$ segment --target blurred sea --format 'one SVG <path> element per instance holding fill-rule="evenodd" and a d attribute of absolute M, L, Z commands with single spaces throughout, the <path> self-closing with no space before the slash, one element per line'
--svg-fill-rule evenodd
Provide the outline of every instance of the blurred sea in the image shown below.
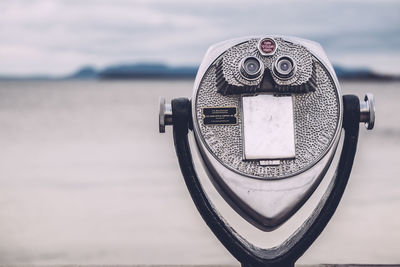
<path fill-rule="evenodd" d="M 171 128 L 163 135 L 158 133 L 158 97 L 191 96 L 192 81 L 161 81 L 130 81 L 0 82 L 0 264 L 227 264 L 236 262 L 220 244 L 202 220 L 190 199 L 180 173 L 173 146 Z M 355 163 L 348 187 L 336 213 L 323 233 L 301 259 L 299 263 L 400 263 L 400 117 L 396 112 L 400 99 L 400 83 L 370 83 L 344 82 L 342 86 L 343 93 L 362 96 L 366 92 L 372 92 L 376 99 L 377 115 L 376 128 L 368 133 L 362 126 Z M 249 228 L 243 220 L 222 203 L 220 207 L 234 223 L 258 243 L 279 242 L 290 231 L 286 227 L 278 234 L 265 233 Z M 209 194 L 217 198 L 213 190 Z"/>

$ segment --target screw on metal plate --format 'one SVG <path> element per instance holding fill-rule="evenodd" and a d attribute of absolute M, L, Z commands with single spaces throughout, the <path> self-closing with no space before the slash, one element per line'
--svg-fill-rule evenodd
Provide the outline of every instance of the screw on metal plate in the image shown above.
<path fill-rule="evenodd" d="M 165 126 L 168 125 L 172 125 L 173 121 L 172 116 L 172 111 L 171 104 L 166 104 L 165 99 L 166 98 L 161 97 L 159 103 L 160 101 L 159 120 L 159 132 L 161 133 L 165 133 Z"/>
<path fill-rule="evenodd" d="M 364 122 L 367 129 L 368 130 L 370 130 L 374 128 L 375 120 L 375 104 L 374 97 L 372 93 L 367 93 L 365 96 L 364 101 L 360 101 L 360 122 Z"/>

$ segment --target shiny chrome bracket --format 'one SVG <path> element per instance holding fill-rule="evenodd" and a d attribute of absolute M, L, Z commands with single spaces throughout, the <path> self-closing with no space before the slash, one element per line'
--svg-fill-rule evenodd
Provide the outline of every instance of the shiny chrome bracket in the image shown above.
<path fill-rule="evenodd" d="M 374 128 L 375 120 L 375 102 L 374 97 L 372 93 L 367 93 L 364 98 L 364 101 L 360 101 L 360 122 L 364 122 L 367 130 L 371 130 Z"/>
<path fill-rule="evenodd" d="M 165 133 L 165 126 L 168 125 L 172 125 L 173 121 L 171 104 L 166 102 L 164 97 L 161 97 L 159 101 L 160 106 L 159 113 L 159 132 L 161 133 Z"/>

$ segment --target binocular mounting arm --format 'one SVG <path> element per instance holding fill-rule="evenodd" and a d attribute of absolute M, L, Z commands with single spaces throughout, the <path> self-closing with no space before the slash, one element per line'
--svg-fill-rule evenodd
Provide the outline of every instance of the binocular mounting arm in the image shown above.
<path fill-rule="evenodd" d="M 309 218 L 285 242 L 278 246 L 266 249 L 257 247 L 238 234 L 224 219 L 213 206 L 203 189 L 195 169 L 188 140 L 188 133 L 192 123 L 190 99 L 184 98 L 173 99 L 170 105 L 165 104 L 165 100 L 161 100 L 160 107 L 160 132 L 165 132 L 165 125 L 173 125 L 173 135 L 176 152 L 185 183 L 198 210 L 204 220 L 220 241 L 237 260 L 244 266 L 256 267 L 267 266 L 273 267 L 280 266 L 293 266 L 297 260 L 311 245 L 321 233 L 335 212 L 347 184 L 352 167 L 357 145 L 360 122 L 364 122 L 368 130 L 374 126 L 374 104 L 372 95 L 367 95 L 364 102 L 360 103 L 359 97 L 352 95 L 344 95 L 343 100 L 344 115 L 343 120 L 344 140 L 339 162 L 333 178 L 318 205 Z"/>

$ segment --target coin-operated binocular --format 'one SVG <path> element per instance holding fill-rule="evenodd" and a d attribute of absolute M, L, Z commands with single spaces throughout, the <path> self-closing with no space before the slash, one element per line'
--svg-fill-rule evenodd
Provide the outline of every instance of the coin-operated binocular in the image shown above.
<path fill-rule="evenodd" d="M 334 213 L 346 186 L 351 170 L 356 150 L 360 122 L 364 122 L 368 130 L 373 128 L 375 119 L 373 96 L 369 93 L 361 103 L 357 96 L 341 94 L 340 86 L 332 66 L 319 44 L 303 39 L 280 36 L 240 38 L 219 43 L 210 47 L 199 68 L 195 82 L 192 99 L 178 98 L 167 104 L 162 99 L 160 105 L 160 132 L 165 132 L 165 125 L 173 125 L 174 142 L 181 170 L 192 198 L 203 219 L 221 242 L 243 266 L 292 266 L 320 234 Z M 305 203 L 324 177 L 337 150 L 340 138 L 344 139 L 335 173 L 326 191 L 315 210 L 295 232 L 281 245 L 267 249 L 257 247 L 242 237 L 229 226 L 210 202 L 200 183 L 193 164 L 188 138 L 189 128 L 193 132 L 199 153 L 211 180 L 220 194 L 233 209 L 251 224 L 264 231 L 273 231 L 289 219 Z"/>

